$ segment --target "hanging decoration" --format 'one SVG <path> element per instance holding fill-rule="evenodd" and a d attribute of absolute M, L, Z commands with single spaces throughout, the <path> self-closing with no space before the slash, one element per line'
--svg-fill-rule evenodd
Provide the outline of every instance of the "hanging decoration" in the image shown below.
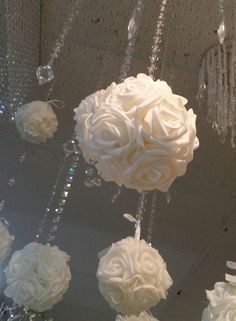
<path fill-rule="evenodd" d="M 150 59 L 150 64 L 147 70 L 148 70 L 148 74 L 153 78 L 154 78 L 155 71 L 157 70 L 160 58 L 161 47 L 163 39 L 164 25 L 165 27 L 166 12 L 168 1 L 169 0 L 161 0 L 160 3 L 160 7 L 159 14 L 157 19 L 156 26 L 155 34 L 153 39 L 152 52 Z"/>
<path fill-rule="evenodd" d="M 54 133 L 57 131 L 58 123 L 57 117 L 52 108 L 52 106 L 58 106 L 56 100 L 46 101 L 48 102 L 38 101 L 34 101 L 30 103 L 25 104 L 16 112 L 15 116 L 15 120 L 16 126 L 22 138 L 27 141 L 33 143 L 38 143 L 45 142 L 49 139 L 53 137 Z"/>
<path fill-rule="evenodd" d="M 163 81 L 155 81 L 150 77 L 144 74 L 138 74 L 137 77 L 130 77 L 120 84 L 113 83 L 105 90 L 99 91 L 89 96 L 82 101 L 79 107 L 75 109 L 75 119 L 77 123 L 75 129 L 79 143 L 86 161 L 92 160 L 96 162 L 96 167 L 104 181 L 113 181 L 126 187 L 135 189 L 139 192 L 156 189 L 166 192 L 176 177 L 184 175 L 188 164 L 193 158 L 193 152 L 198 146 L 195 123 L 196 116 L 191 109 L 187 111 L 185 107 L 187 99 L 173 94 L 171 88 Z"/>
<path fill-rule="evenodd" d="M 221 143 L 225 143 L 230 136 L 231 146 L 235 149 L 236 125 L 236 113 L 235 109 L 236 93 L 235 87 L 236 81 L 236 72 L 235 68 L 236 58 L 236 43 L 234 39 L 224 41 L 223 45 L 217 44 L 207 51 L 202 60 L 199 76 L 199 86 L 197 98 L 198 98 L 200 106 L 207 105 L 207 121 L 209 123 L 219 136 Z"/>
<path fill-rule="evenodd" d="M 1 218 L 0 219 L 0 264 L 2 263 L 5 258 L 9 253 L 11 248 L 12 243 L 14 240 L 15 239 L 14 236 L 10 235 L 9 231 L 8 230 L 8 223 L 5 219 Z"/>
<path fill-rule="evenodd" d="M 214 288 L 212 291 L 207 290 L 206 293 L 209 304 L 207 308 L 203 312 L 202 321 L 235 321 L 236 317 L 236 276 L 231 276 L 233 275 L 226 274 L 226 282 L 219 282 L 215 283 Z M 236 263 L 232 262 L 227 262 L 227 266 L 235 270 L 236 268 Z"/>
<path fill-rule="evenodd" d="M 217 31 L 218 39 L 220 44 L 222 45 L 224 42 L 226 34 L 225 20 L 224 7 L 224 0 L 218 0 L 218 4 L 219 18 L 219 25 Z"/>
<path fill-rule="evenodd" d="M 66 253 L 62 251 L 56 246 L 52 246 L 49 244 L 44 245 L 34 242 L 28 244 L 21 251 L 16 251 L 12 256 L 8 265 L 4 271 L 5 273 L 7 286 L 4 292 L 6 296 L 13 299 L 14 303 L 36 312 L 43 312 L 52 308 L 52 306 L 61 300 L 69 285 L 69 281 L 71 280 L 71 273 L 68 263 L 69 257 Z"/>
<path fill-rule="evenodd" d="M 68 34 L 71 29 L 76 18 L 80 11 L 80 6 L 82 2 L 82 0 L 75 0 L 75 1 L 68 19 L 66 21 L 61 33 L 56 41 L 55 45 L 50 55 L 50 59 L 47 65 L 39 66 L 36 71 L 36 75 L 38 80 L 39 85 L 42 85 L 52 81 L 54 78 L 53 66 L 54 62 L 59 56 L 64 46 L 66 38 Z"/>
<path fill-rule="evenodd" d="M 142 312 L 156 305 L 161 299 L 165 299 L 169 288 L 172 284 L 172 280 L 167 270 L 165 262 L 157 250 L 153 248 L 143 240 L 140 240 L 140 222 L 129 214 L 124 214 L 125 217 L 136 224 L 136 228 L 135 237 L 128 237 L 113 244 L 100 258 L 97 274 L 99 289 L 104 298 L 109 304 L 114 309 L 119 313 L 130 315 L 138 315 Z"/>
<path fill-rule="evenodd" d="M 134 9 L 131 15 L 128 26 L 128 42 L 127 47 L 125 53 L 123 64 L 122 63 L 121 70 L 119 80 L 122 82 L 126 78 L 130 68 L 131 62 L 137 39 L 138 30 L 141 23 L 143 12 L 144 5 L 144 1 L 142 0 L 138 0 Z"/>
<path fill-rule="evenodd" d="M 139 316 L 131 315 L 132 316 L 127 316 L 117 315 L 116 320 L 117 321 L 158 321 L 157 319 L 152 316 L 148 313 L 146 312 L 142 312 Z"/>

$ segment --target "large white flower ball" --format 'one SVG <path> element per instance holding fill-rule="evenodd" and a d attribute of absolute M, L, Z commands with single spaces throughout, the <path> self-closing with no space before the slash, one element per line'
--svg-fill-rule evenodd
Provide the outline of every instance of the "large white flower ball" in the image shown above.
<path fill-rule="evenodd" d="M 16 126 L 22 138 L 32 143 L 36 143 L 45 142 L 49 139 L 52 138 L 58 127 L 58 123 L 56 115 L 51 107 L 50 103 L 41 101 L 34 101 L 24 105 L 16 112 L 15 117 Z"/>
<path fill-rule="evenodd" d="M 7 286 L 4 293 L 8 297 L 13 299 L 14 303 L 37 312 L 42 312 L 51 309 L 54 304 L 60 301 L 68 288 L 71 277 L 70 269 L 68 264 L 69 256 L 64 252 L 60 250 L 57 246 L 45 245 L 33 242 L 28 244 L 21 250 L 14 253 L 7 267 L 4 271 L 5 273 Z"/>
<path fill-rule="evenodd" d="M 161 299 L 166 298 L 167 291 L 172 284 L 172 280 L 167 270 L 165 262 L 157 250 L 153 248 L 143 240 L 138 240 L 128 236 L 127 238 L 113 244 L 105 255 L 100 259 L 97 274 L 99 289 L 101 293 L 110 306 L 119 313 L 130 315 L 138 315 L 142 312 L 157 304 Z"/>
<path fill-rule="evenodd" d="M 116 320 L 117 321 L 158 321 L 157 319 L 152 316 L 148 313 L 147 312 L 143 312 L 138 316 L 133 315 L 129 316 L 125 316 L 117 315 Z"/>
<path fill-rule="evenodd" d="M 202 321 L 236 321 L 236 287 L 228 283 L 224 282 L 217 282 L 214 287 L 214 289 L 210 291 L 206 291 L 207 295 L 207 299 L 209 300 L 209 304 L 207 308 L 203 311 Z"/>
<path fill-rule="evenodd" d="M 11 247 L 11 245 L 15 238 L 11 235 L 10 234 L 6 225 L 1 221 L 0 222 L 0 263 L 2 262 L 9 252 Z"/>
<path fill-rule="evenodd" d="M 193 153 L 199 144 L 196 134 L 196 117 L 192 109 L 186 110 L 185 105 L 188 101 L 184 98 L 173 94 L 171 89 L 166 82 L 159 80 L 155 81 L 150 77 L 144 74 L 138 74 L 137 77 L 129 77 L 119 84 L 113 83 L 105 90 L 98 91 L 84 99 L 75 111 L 76 125 L 75 129 L 85 160 L 96 160 L 96 167 L 104 180 L 118 183 L 141 192 L 145 190 L 152 190 L 156 189 L 166 192 L 177 177 L 185 174 L 187 165 L 193 158 Z"/>

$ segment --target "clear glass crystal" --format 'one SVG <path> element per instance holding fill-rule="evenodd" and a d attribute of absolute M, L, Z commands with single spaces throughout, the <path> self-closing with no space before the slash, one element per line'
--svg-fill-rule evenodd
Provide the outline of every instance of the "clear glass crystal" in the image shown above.
<path fill-rule="evenodd" d="M 224 41 L 226 36 L 226 30 L 224 20 L 222 21 L 221 22 L 217 30 L 218 37 L 220 44 L 223 44 Z"/>
<path fill-rule="evenodd" d="M 171 193 L 169 190 L 166 194 L 166 200 L 167 204 L 170 204 L 172 196 L 171 197 Z"/>
<path fill-rule="evenodd" d="M 9 186 L 13 186 L 15 183 L 16 182 L 14 177 L 10 178 L 8 182 Z"/>
<path fill-rule="evenodd" d="M 92 177 L 96 172 L 95 168 L 91 167 L 89 169 L 88 167 L 85 171 L 85 174 L 90 177 Z"/>
<path fill-rule="evenodd" d="M 46 64 L 48 65 L 40 66 L 38 67 L 36 71 L 36 75 L 38 80 L 39 85 L 42 85 L 46 83 L 50 82 L 54 79 L 54 75 L 53 71 L 52 66 L 51 64 Z"/>

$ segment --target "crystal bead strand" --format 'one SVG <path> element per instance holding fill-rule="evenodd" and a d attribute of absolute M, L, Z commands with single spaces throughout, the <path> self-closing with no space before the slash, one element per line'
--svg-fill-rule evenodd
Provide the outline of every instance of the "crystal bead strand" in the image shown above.
<path fill-rule="evenodd" d="M 218 38 L 220 44 L 224 44 L 223 43 L 225 39 L 226 33 L 225 22 L 224 5 L 224 0 L 218 0 L 219 19 L 219 26 L 217 30 Z"/>
<path fill-rule="evenodd" d="M 64 180 L 63 187 L 53 213 L 52 221 L 47 239 L 48 242 L 53 242 L 55 238 L 57 230 L 58 230 L 59 224 L 64 213 L 66 202 L 67 204 L 68 197 L 73 183 L 76 180 L 78 167 L 80 155 L 80 151 L 74 138 L 71 141 L 72 147 L 74 150 L 71 155 L 72 159 L 69 165 L 66 176 Z"/>
<path fill-rule="evenodd" d="M 227 57 L 226 46 L 225 41 L 222 46 L 223 50 L 223 56 L 222 60 L 223 64 L 222 72 L 223 80 L 223 97 L 222 95 L 223 101 L 223 105 L 222 103 L 223 111 L 223 121 L 222 119 L 223 127 L 223 134 L 226 138 L 227 134 L 228 130 L 227 131 L 228 117 L 228 111 L 230 108 L 231 107 L 227 104 L 229 103 L 228 98 L 228 74 L 227 69 L 228 71 L 227 61 Z"/>
<path fill-rule="evenodd" d="M 8 179 L 8 186 L 11 188 L 13 188 L 16 183 L 16 179 L 15 176 L 10 176 Z M 19 162 L 20 166 L 21 168 L 21 166 L 24 162 L 26 157 L 26 153 L 23 153 L 19 158 Z M 0 202 L 0 212 L 4 209 L 6 205 L 6 201 L 5 201 L 4 197 L 3 197 Z M 18 169 L 21 170 L 19 167 Z M 17 171 L 16 168 L 15 171 Z M 7 192 L 8 194 L 8 191 Z"/>
<path fill-rule="evenodd" d="M 122 81 L 126 78 L 129 70 L 130 69 L 131 61 L 135 46 L 137 37 L 138 30 L 140 25 L 143 11 L 144 4 L 144 0 L 138 0 L 134 9 L 131 16 L 128 26 L 128 43 L 126 49 L 123 63 L 121 67 L 121 70 L 119 80 Z"/>
<path fill-rule="evenodd" d="M 76 18 L 80 11 L 80 6 L 82 2 L 82 0 L 76 0 L 68 19 L 67 19 L 61 33 L 56 41 L 55 45 L 50 55 L 50 59 L 47 65 L 40 66 L 37 68 L 36 73 L 39 85 L 42 85 L 46 83 L 51 82 L 54 78 L 53 66 L 54 62 L 59 56 L 64 46 L 66 38 L 69 32 L 72 28 L 74 22 Z"/>
<path fill-rule="evenodd" d="M 168 1 L 166 0 L 161 0 L 160 6 L 160 10 L 159 15 L 157 21 L 155 35 L 153 40 L 152 53 L 152 54 L 150 58 L 150 65 L 148 68 L 148 74 L 152 77 L 153 77 L 158 65 L 160 57 L 160 53 L 162 41 L 162 37 L 164 29 L 165 21 L 166 10 Z"/>
<path fill-rule="evenodd" d="M 140 196 L 139 201 L 138 209 L 136 215 L 137 220 L 138 220 L 142 221 L 145 209 L 145 207 L 147 200 L 147 191 L 143 191 Z"/>
<path fill-rule="evenodd" d="M 203 59 L 201 64 L 199 73 L 198 82 L 198 90 L 196 98 L 198 103 L 198 107 L 200 108 L 202 103 L 203 96 L 206 89 L 205 76 L 206 78 L 205 71 L 205 59 Z"/>
<path fill-rule="evenodd" d="M 62 166 L 61 167 L 59 171 L 55 182 L 53 186 L 52 191 L 50 196 L 46 207 L 45 212 L 42 219 L 39 227 L 35 237 L 35 241 L 37 242 L 39 241 L 41 237 L 52 208 L 53 203 L 55 198 L 58 187 L 64 171 L 67 159 L 67 155 L 65 155 Z"/>
<path fill-rule="evenodd" d="M 151 205 L 151 209 L 149 215 L 148 229 L 147 234 L 147 241 L 151 246 L 153 232 L 155 220 L 156 209 L 157 199 L 157 191 L 153 191 L 152 196 Z"/>

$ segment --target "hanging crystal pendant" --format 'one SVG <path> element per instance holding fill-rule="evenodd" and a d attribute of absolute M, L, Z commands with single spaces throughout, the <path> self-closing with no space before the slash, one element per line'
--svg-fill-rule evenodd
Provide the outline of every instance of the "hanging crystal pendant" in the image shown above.
<path fill-rule="evenodd" d="M 51 82 L 54 78 L 54 72 L 53 74 L 52 64 L 49 63 L 49 64 L 43 66 L 39 66 L 36 71 L 36 75 L 38 80 L 39 85 L 43 85 L 43 84 Z"/>
<path fill-rule="evenodd" d="M 223 44 L 226 36 L 226 30 L 224 20 L 222 20 L 217 31 L 219 41 L 221 45 Z"/>

